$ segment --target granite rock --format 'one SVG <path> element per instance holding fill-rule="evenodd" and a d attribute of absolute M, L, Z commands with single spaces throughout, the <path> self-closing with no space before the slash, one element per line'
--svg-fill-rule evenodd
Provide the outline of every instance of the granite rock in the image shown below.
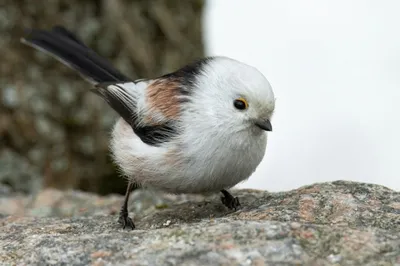
<path fill-rule="evenodd" d="M 235 212 L 227 210 L 220 202 L 219 195 L 204 196 L 194 195 L 170 195 L 144 190 L 134 192 L 131 202 L 131 211 L 135 211 L 134 218 L 137 228 L 133 230 L 123 230 L 116 222 L 122 196 L 112 195 L 104 197 L 83 192 L 48 189 L 30 197 L 6 193 L 1 198 L 0 261 L 5 265 L 258 265 L 400 265 L 400 193 L 378 185 L 337 181 L 311 185 L 287 192 L 273 193 L 256 190 L 233 190 L 232 193 L 240 197 L 242 207 Z"/>

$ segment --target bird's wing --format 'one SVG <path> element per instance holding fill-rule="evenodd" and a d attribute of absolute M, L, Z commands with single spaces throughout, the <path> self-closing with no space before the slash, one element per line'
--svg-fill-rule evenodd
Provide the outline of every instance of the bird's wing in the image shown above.
<path fill-rule="evenodd" d="M 141 80 L 134 81 L 120 72 L 108 61 L 89 48 L 70 31 L 61 26 L 56 26 L 49 30 L 42 30 L 34 29 L 30 30 L 26 36 L 21 39 L 23 43 L 43 52 L 50 55 L 72 69 L 78 72 L 83 78 L 91 83 L 95 87 L 91 90 L 101 96 L 126 122 L 130 124 L 134 132 L 146 143 L 150 145 L 158 145 L 168 140 L 176 134 L 175 127 L 178 109 L 175 100 L 174 94 L 176 90 L 172 82 L 168 83 L 166 78 L 155 80 Z"/>
<path fill-rule="evenodd" d="M 179 121 L 181 106 L 184 102 L 184 97 L 187 95 L 182 94 L 181 85 L 178 81 L 172 78 L 162 78 L 150 80 L 139 80 L 132 82 L 118 83 L 112 82 L 100 83 L 95 86 L 93 91 L 104 99 L 126 122 L 130 124 L 134 132 L 146 143 L 150 145 L 158 145 L 167 141 L 177 135 L 177 128 Z"/>

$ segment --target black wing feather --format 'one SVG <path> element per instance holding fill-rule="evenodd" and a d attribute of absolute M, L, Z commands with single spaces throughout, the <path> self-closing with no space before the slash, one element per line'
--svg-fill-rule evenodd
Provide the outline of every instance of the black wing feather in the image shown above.
<path fill-rule="evenodd" d="M 107 60 L 99 55 L 89 48 L 71 32 L 62 26 L 56 26 L 49 30 L 43 30 L 31 29 L 25 37 L 21 39 L 22 42 L 50 55 L 64 64 L 75 70 L 82 76 L 93 84 L 98 85 L 92 91 L 101 96 L 126 122 L 130 124 L 134 132 L 146 143 L 150 145 L 158 145 L 170 140 L 176 134 L 176 130 L 172 124 L 141 126 L 137 126 L 134 115 L 136 106 L 133 101 L 127 103 L 125 99 L 121 99 L 118 95 L 107 89 L 108 85 L 115 85 L 128 82 L 133 82 L 133 80 L 123 74 L 119 71 Z M 123 93 L 124 88 L 120 87 Z"/>

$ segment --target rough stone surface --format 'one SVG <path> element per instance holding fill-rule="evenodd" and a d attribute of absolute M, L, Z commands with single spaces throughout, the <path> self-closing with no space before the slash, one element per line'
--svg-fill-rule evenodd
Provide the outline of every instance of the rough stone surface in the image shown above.
<path fill-rule="evenodd" d="M 1 199 L 0 261 L 5 265 L 257 265 L 400 265 L 400 193 L 378 185 L 338 181 L 337 182 L 316 184 L 291 191 L 279 193 L 251 190 L 235 190 L 231 192 L 240 197 L 242 208 L 235 212 L 227 210 L 220 202 L 218 196 L 170 195 L 148 191 L 135 191 L 131 201 L 131 211 L 135 210 L 136 231 L 122 230 L 116 221 L 122 197 L 114 195 L 103 197 L 97 195 L 73 191 L 63 192 L 49 188 L 31 197 L 4 192 Z"/>
<path fill-rule="evenodd" d="M 64 25 L 75 33 L 90 47 L 109 60 L 124 73 L 133 78 L 152 77 L 171 71 L 203 55 L 202 26 L 201 20 L 204 0 L 172 1 L 152 1 L 130 0 L 101 1 L 55 0 L 40 3 L 26 0 L 0 0 L 0 50 L 1 54 L 0 67 L 0 183 L 10 185 L 14 191 L 35 192 L 41 185 L 63 189 L 73 188 L 104 194 L 115 192 L 124 193 L 125 188 L 123 180 L 117 177 L 108 155 L 108 139 L 111 127 L 116 117 L 115 112 L 99 97 L 87 91 L 90 85 L 77 74 L 54 59 L 20 43 L 25 28 L 50 28 L 56 24 Z M 4 164 L 8 164 L 7 169 L 3 169 Z M 10 157 L 14 163 L 9 164 Z"/>

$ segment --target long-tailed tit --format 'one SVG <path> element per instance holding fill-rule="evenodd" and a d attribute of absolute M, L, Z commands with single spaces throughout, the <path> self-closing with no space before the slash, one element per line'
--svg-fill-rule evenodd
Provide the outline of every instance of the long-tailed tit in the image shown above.
<path fill-rule="evenodd" d="M 226 190 L 249 178 L 264 157 L 267 141 L 267 132 L 272 130 L 270 120 L 275 108 L 274 94 L 268 81 L 256 68 L 230 58 L 220 56 L 204 58 L 191 63 L 173 72 L 154 78 L 133 80 L 114 68 L 112 64 L 89 48 L 72 33 L 63 27 L 57 26 L 48 31 L 33 29 L 20 41 L 26 44 L 47 53 L 79 73 L 84 78 L 92 84 L 91 90 L 105 100 L 120 116 L 113 129 L 110 147 L 115 162 L 129 181 L 124 201 L 119 216 L 119 222 L 134 229 L 134 223 L 128 214 L 128 201 L 130 193 L 136 184 L 171 193 L 222 193 L 221 202 L 230 209 L 235 209 L 240 206 L 238 198 L 232 195 Z"/>

